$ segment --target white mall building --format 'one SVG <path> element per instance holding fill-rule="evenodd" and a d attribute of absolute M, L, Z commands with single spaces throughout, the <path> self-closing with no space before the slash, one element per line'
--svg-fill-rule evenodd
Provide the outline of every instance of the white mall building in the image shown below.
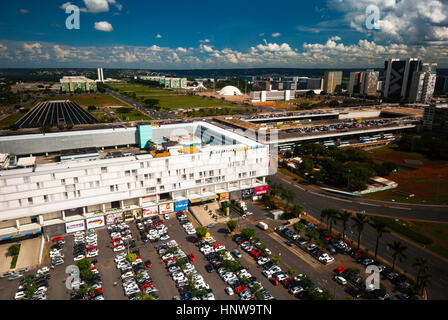
<path fill-rule="evenodd" d="M 129 128 L 108 129 L 0 137 L 0 153 L 10 154 L 15 159 L 32 159 L 25 168 L 10 164 L 8 169 L 0 170 L 0 240 L 37 234 L 43 231 L 49 234 L 59 234 L 103 226 L 117 220 L 127 220 L 183 210 L 194 204 L 215 199 L 226 200 L 232 192 L 248 190 L 256 197 L 267 192 L 265 177 L 269 175 L 269 147 L 255 141 L 205 122 L 196 122 L 161 126 L 145 125 Z M 59 153 L 82 148 L 96 148 L 98 153 L 83 159 L 84 155 L 80 153 L 63 162 Z M 124 152 L 116 152 L 122 147 Z"/>

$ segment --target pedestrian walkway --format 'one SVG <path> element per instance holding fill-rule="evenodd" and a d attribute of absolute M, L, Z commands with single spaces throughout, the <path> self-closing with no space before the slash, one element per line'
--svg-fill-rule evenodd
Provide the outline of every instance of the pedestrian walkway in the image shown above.
<path fill-rule="evenodd" d="M 10 270 L 10 266 L 12 259 L 12 257 L 8 255 L 7 254 L 8 247 L 12 245 L 11 243 L 8 243 L 0 245 L 0 257 L 1 255 L 0 262 L 0 274 L 2 274 Z"/>

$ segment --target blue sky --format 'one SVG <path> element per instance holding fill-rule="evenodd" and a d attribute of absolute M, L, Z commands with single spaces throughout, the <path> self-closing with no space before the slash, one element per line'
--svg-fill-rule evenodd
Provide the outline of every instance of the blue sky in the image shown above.
<path fill-rule="evenodd" d="M 381 67 L 385 58 L 415 56 L 437 62 L 442 66 L 447 64 L 448 18 L 448 5 L 444 2 L 433 0 L 416 13 L 415 8 L 423 3 L 416 0 L 323 0 L 312 1 L 284 0 L 280 2 L 261 0 L 196 1 L 174 0 L 75 0 L 68 3 L 64 0 L 48 0 L 44 2 L 28 0 L 0 2 L 0 67 L 93 67 L 100 64 L 107 67 L 166 68 L 221 68 L 244 67 Z M 68 16 L 62 8 L 70 4 L 80 7 L 80 30 L 69 30 L 64 27 Z M 368 30 L 365 26 L 367 5 L 376 5 L 380 11 L 379 30 Z"/>

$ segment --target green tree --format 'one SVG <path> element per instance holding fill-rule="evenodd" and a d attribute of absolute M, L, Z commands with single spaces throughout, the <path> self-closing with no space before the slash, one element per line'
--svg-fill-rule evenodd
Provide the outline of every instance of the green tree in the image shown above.
<path fill-rule="evenodd" d="M 225 261 L 224 259 L 221 265 L 227 272 L 236 272 L 239 267 L 240 269 L 240 265 L 241 266 L 239 262 L 234 260 L 230 260 L 226 259 Z"/>
<path fill-rule="evenodd" d="M 8 254 L 11 256 L 15 256 L 19 254 L 21 245 L 19 244 L 15 244 L 10 246 L 9 246 L 7 250 Z"/>
<path fill-rule="evenodd" d="M 377 257 L 377 253 L 379 245 L 380 238 L 382 237 L 384 233 L 388 233 L 389 232 L 387 228 L 385 223 L 378 221 L 374 220 L 372 224 L 371 222 L 372 227 L 374 228 L 377 234 L 376 240 L 375 251 L 374 259 L 375 261 Z"/>
<path fill-rule="evenodd" d="M 296 272 L 294 269 L 290 268 L 288 268 L 288 275 L 293 276 Z"/>
<path fill-rule="evenodd" d="M 292 189 L 288 188 L 287 188 L 283 190 L 281 194 L 282 198 L 284 198 L 287 202 L 287 207 L 289 208 L 290 203 L 292 203 L 295 197 L 295 194 Z"/>
<path fill-rule="evenodd" d="M 227 222 L 227 227 L 229 228 L 230 232 L 232 232 L 237 228 L 238 222 L 235 220 L 231 220 Z"/>
<path fill-rule="evenodd" d="M 290 213 L 290 215 L 294 218 L 300 217 L 303 211 L 303 207 L 299 204 L 295 203 L 297 204 L 292 205 L 289 209 Z"/>
<path fill-rule="evenodd" d="M 248 240 L 252 239 L 254 237 L 255 233 L 255 229 L 249 228 L 245 228 L 241 230 L 241 233 L 244 238 Z"/>
<path fill-rule="evenodd" d="M 281 257 L 277 256 L 272 256 L 271 258 L 272 262 L 276 263 L 276 264 L 281 262 Z"/>
<path fill-rule="evenodd" d="M 353 226 L 357 229 L 358 233 L 358 245 L 357 249 L 358 251 L 360 247 L 361 235 L 365 225 L 368 221 L 369 220 L 367 215 L 357 213 L 355 217 L 352 217 L 353 222 L 354 220 L 354 224 Z"/>
<path fill-rule="evenodd" d="M 137 257 L 137 255 L 133 253 L 130 253 L 125 256 L 125 257 L 128 262 L 132 263 L 136 261 Z"/>
<path fill-rule="evenodd" d="M 323 209 L 321 213 L 321 217 L 322 215 L 326 218 L 327 222 L 327 225 L 329 225 L 329 230 L 331 234 L 332 230 L 333 224 L 336 225 L 339 217 L 340 212 L 338 210 L 331 208 L 326 208 L 328 209 Z"/>
<path fill-rule="evenodd" d="M 393 251 L 392 255 L 393 259 L 393 262 L 392 271 L 394 271 L 396 260 L 398 259 L 400 262 L 407 258 L 407 256 L 403 253 L 406 251 L 407 247 L 403 245 L 402 244 L 401 242 L 397 241 L 393 241 L 393 243 L 389 243 L 388 245 L 391 250 Z"/>
<path fill-rule="evenodd" d="M 352 216 L 351 213 L 345 210 L 339 213 L 339 221 L 343 222 L 342 223 L 343 231 L 342 236 L 342 240 L 345 241 L 345 235 L 347 227 L 347 224 L 351 217 Z"/>
<path fill-rule="evenodd" d="M 207 228 L 205 227 L 199 227 L 197 228 L 196 229 L 196 234 L 198 238 L 204 238 L 206 236 L 207 232 Z"/>
<path fill-rule="evenodd" d="M 295 230 L 300 233 L 301 232 L 305 230 L 306 228 L 304 224 L 299 222 L 295 222 L 297 223 L 293 223 L 295 224 L 293 225 Z"/>
<path fill-rule="evenodd" d="M 186 263 L 186 262 L 185 258 L 179 258 L 177 259 L 176 260 L 176 265 L 182 268 L 183 268 L 183 267 Z"/>
<path fill-rule="evenodd" d="M 429 280 L 429 275 L 428 273 L 430 268 L 429 261 L 427 258 L 421 257 L 417 257 L 415 263 L 412 265 L 417 269 L 416 286 L 417 288 L 420 292 L 422 295 L 425 286 L 427 285 Z M 422 281 L 422 279 L 427 279 L 428 281 Z"/>

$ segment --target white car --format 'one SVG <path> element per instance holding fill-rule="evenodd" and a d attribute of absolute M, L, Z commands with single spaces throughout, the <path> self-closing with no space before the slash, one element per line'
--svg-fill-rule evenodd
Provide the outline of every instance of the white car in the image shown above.
<path fill-rule="evenodd" d="M 88 252 L 86 256 L 86 257 L 90 258 L 99 256 L 98 255 L 98 250 L 93 250 L 89 252 Z"/>
<path fill-rule="evenodd" d="M 165 220 L 169 220 L 169 214 L 165 214 L 164 216 Z"/>
<path fill-rule="evenodd" d="M 327 253 L 325 253 L 321 255 L 318 259 L 325 264 L 328 264 L 334 261 L 335 260 L 334 257 L 329 256 Z"/>
<path fill-rule="evenodd" d="M 263 265 L 271 260 L 266 257 L 261 257 L 257 262 L 258 265 Z"/>
<path fill-rule="evenodd" d="M 19 291 L 21 292 L 17 292 L 15 295 L 14 299 L 17 300 L 21 300 L 25 298 L 25 294 L 24 291 Z"/>
<path fill-rule="evenodd" d="M 72 260 L 77 261 L 84 259 L 86 257 L 83 255 L 79 255 L 75 257 L 73 257 L 75 258 Z"/>
<path fill-rule="evenodd" d="M 128 272 L 124 273 L 121 277 L 123 279 L 127 278 L 132 277 L 134 276 L 133 272 Z"/>
<path fill-rule="evenodd" d="M 342 285 L 346 285 L 347 284 L 347 280 L 341 276 L 336 275 L 334 278 L 334 280 L 338 283 Z"/>
<path fill-rule="evenodd" d="M 296 287 L 292 287 L 289 291 L 290 294 L 295 295 L 303 291 L 305 291 L 303 290 L 305 289 L 300 286 L 294 286 Z"/>
<path fill-rule="evenodd" d="M 116 252 L 120 251 L 125 250 L 125 247 L 123 246 L 119 246 L 115 248 L 114 247 L 113 251 Z"/>
<path fill-rule="evenodd" d="M 216 300 L 213 294 L 214 293 L 209 293 L 205 295 L 201 298 L 204 300 Z"/>

